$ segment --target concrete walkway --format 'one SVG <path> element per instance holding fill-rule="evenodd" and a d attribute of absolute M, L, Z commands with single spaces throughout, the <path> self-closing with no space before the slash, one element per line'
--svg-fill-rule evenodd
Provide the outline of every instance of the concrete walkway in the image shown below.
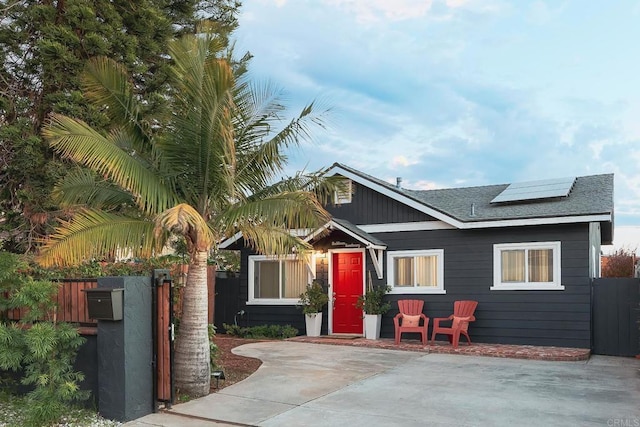
<path fill-rule="evenodd" d="M 256 373 L 247 379 L 208 396 L 173 406 L 171 413 L 152 414 L 126 424 L 127 427 L 236 425 L 267 426 L 448 426 L 452 425 L 465 426 L 565 426 L 570 425 L 591 426 L 640 425 L 640 359 L 594 356 L 585 362 L 556 362 L 439 354 L 282 341 L 247 344 L 233 350 L 237 354 L 261 359 L 263 364 Z"/>

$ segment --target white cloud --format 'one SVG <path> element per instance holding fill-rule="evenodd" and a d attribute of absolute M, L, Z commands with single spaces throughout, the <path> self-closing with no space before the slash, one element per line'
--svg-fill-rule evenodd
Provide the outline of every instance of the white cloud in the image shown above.
<path fill-rule="evenodd" d="M 392 158 L 391 163 L 391 167 L 393 168 L 399 166 L 408 166 L 413 165 L 419 163 L 417 160 L 413 159 L 411 160 L 402 155 L 399 155 Z"/>
<path fill-rule="evenodd" d="M 595 160 L 600 160 L 601 156 L 602 153 L 605 147 L 606 146 L 611 144 L 612 142 L 609 140 L 605 139 L 601 139 L 599 140 L 593 141 L 588 144 L 588 146 L 592 152 L 593 158 Z"/>
<path fill-rule="evenodd" d="M 457 8 L 462 7 L 468 4 L 469 2 L 469 0 L 446 0 L 446 5 L 451 8 Z"/>
<path fill-rule="evenodd" d="M 627 106 L 626 111 L 622 115 L 621 121 L 622 119 L 621 127 L 623 134 L 626 139 L 631 140 L 640 141 L 640 103 L 634 101 L 633 104 Z"/>
<path fill-rule="evenodd" d="M 560 125 L 559 134 L 559 142 L 568 146 L 573 146 L 576 133 L 579 127 L 575 122 L 565 123 Z"/>
<path fill-rule="evenodd" d="M 467 10 L 475 13 L 486 14 L 493 14 L 501 12 L 510 7 L 509 4 L 501 0 L 446 0 L 445 5 L 451 9 Z"/>
<path fill-rule="evenodd" d="M 467 114 L 454 122 L 443 126 L 436 139 L 444 140 L 457 139 L 463 141 L 469 148 L 478 149 L 487 142 L 489 142 L 492 136 L 490 131 L 479 122 L 477 118 L 469 114 Z M 455 147 L 456 150 L 461 147 Z"/>
<path fill-rule="evenodd" d="M 547 24 L 561 14 L 565 9 L 568 3 L 564 2 L 558 5 L 555 1 L 553 3 L 555 7 L 550 6 L 547 2 L 539 0 L 532 3 L 529 8 L 529 18 L 531 22 L 541 25 Z"/>
<path fill-rule="evenodd" d="M 337 7 L 347 11 L 355 15 L 357 21 L 361 23 L 374 23 L 383 20 L 400 21 L 422 17 L 427 14 L 432 5 L 432 0 L 394 0 L 393 2 L 386 0 L 324 0 L 328 5 Z"/>

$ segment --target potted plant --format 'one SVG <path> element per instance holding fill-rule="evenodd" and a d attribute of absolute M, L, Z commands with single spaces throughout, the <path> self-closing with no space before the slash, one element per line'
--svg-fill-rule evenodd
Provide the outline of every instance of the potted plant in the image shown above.
<path fill-rule="evenodd" d="M 307 336 L 320 336 L 320 332 L 322 323 L 322 309 L 328 302 L 328 297 L 319 281 L 314 280 L 311 284 L 308 285 L 304 293 L 300 294 L 300 298 L 298 303 L 305 315 L 305 320 Z"/>
<path fill-rule="evenodd" d="M 360 296 L 356 304 L 356 307 L 364 311 L 365 325 L 365 339 L 378 339 L 380 335 L 381 318 L 391 307 L 390 303 L 384 301 L 384 295 L 392 289 L 388 285 L 382 286 L 373 286 L 370 282 L 368 288 L 365 294 Z"/>

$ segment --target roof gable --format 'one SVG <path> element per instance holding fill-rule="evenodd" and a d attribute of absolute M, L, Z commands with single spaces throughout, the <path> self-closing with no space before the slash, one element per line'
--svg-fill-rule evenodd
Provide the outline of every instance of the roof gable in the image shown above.
<path fill-rule="evenodd" d="M 327 203 L 325 207 L 332 217 L 342 218 L 351 222 L 361 224 L 380 224 L 399 223 L 423 221 L 435 221 L 435 218 L 428 215 L 373 189 L 352 180 L 348 180 L 352 183 L 352 196 L 350 202 L 338 203 Z"/>
<path fill-rule="evenodd" d="M 413 190 L 398 188 L 391 184 L 336 162 L 328 171 L 329 175 L 342 175 L 398 201 L 457 228 L 461 229 L 540 224 L 553 224 L 577 222 L 613 222 L 613 174 L 594 175 L 576 178 L 568 197 L 521 201 L 504 204 L 491 202 L 508 187 L 508 184 L 434 190 Z"/>
<path fill-rule="evenodd" d="M 457 221 L 453 218 L 435 209 L 416 199 L 402 190 L 384 181 L 338 163 L 335 163 L 327 172 L 328 176 L 340 175 L 350 179 L 358 183 L 404 204 L 439 220 L 455 226 Z"/>

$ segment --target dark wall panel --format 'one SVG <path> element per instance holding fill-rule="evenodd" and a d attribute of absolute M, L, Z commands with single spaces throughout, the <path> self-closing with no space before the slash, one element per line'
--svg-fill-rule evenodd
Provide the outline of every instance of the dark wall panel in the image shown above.
<path fill-rule="evenodd" d="M 376 224 L 406 222 L 428 221 L 436 219 L 396 201 L 369 188 L 361 186 L 354 182 L 354 192 L 351 203 L 340 205 L 330 205 L 326 208 L 334 217 L 347 220 L 355 224 Z"/>
<path fill-rule="evenodd" d="M 239 296 L 240 292 L 240 277 L 221 277 L 217 273 L 215 282 L 216 292 L 214 303 L 215 305 L 214 316 L 215 314 L 214 323 L 217 331 L 221 333 L 225 333 L 224 324 L 233 325 L 242 315 L 240 312 L 242 303 Z"/>
<path fill-rule="evenodd" d="M 84 374 L 84 379 L 80 385 L 80 389 L 92 391 L 89 400 L 83 404 L 90 408 L 96 408 L 99 402 L 98 369 L 97 337 L 94 333 L 89 335 L 82 335 L 86 340 L 84 344 L 79 348 L 76 359 L 74 363 L 74 369 Z"/>
<path fill-rule="evenodd" d="M 452 313 L 453 301 L 461 299 L 471 299 L 479 302 L 476 314 L 477 321 L 470 325 L 471 339 L 480 342 L 562 346 L 590 348 L 590 279 L 588 273 L 588 224 L 556 226 L 539 226 L 469 230 L 439 230 L 405 233 L 383 233 L 374 235 L 388 244 L 388 250 L 423 249 L 444 249 L 444 284 L 447 295 L 393 295 L 388 297 L 393 301 L 404 298 L 417 298 L 425 300 L 425 313 L 430 317 L 446 317 Z M 561 241 L 561 282 L 565 287 L 565 291 L 499 291 L 489 289 L 493 284 L 493 245 L 501 243 L 522 243 L 536 241 Z M 394 302 L 393 308 L 385 317 L 386 326 L 382 331 L 382 336 L 393 337 L 392 317 L 397 313 L 397 306 Z M 381 285 L 387 278 L 378 281 Z"/>
<path fill-rule="evenodd" d="M 452 313 L 454 301 L 464 299 L 477 300 L 476 321 L 470 325 L 471 339 L 478 342 L 561 346 L 591 348 L 591 297 L 588 258 L 589 254 L 588 223 L 557 226 L 537 226 L 467 230 L 440 230 L 394 233 L 379 233 L 374 235 L 386 243 L 389 251 L 397 250 L 444 249 L 444 283 L 446 295 L 391 295 L 387 297 L 392 303 L 392 308 L 383 318 L 381 336 L 385 338 L 394 337 L 393 316 L 398 313 L 396 300 L 410 298 L 425 300 L 425 314 L 430 317 L 447 317 Z M 493 284 L 493 245 L 501 243 L 523 243 L 537 241 L 561 241 L 561 282 L 566 288 L 562 291 L 499 291 L 490 289 Z M 246 307 L 248 318 L 244 320 L 250 325 L 276 323 L 294 325 L 304 334 L 304 320 L 300 311 L 290 306 L 253 306 Z M 242 274 L 240 278 L 240 300 L 243 305 L 247 300 L 247 251 L 242 256 Z M 368 253 L 366 259 L 366 270 L 370 271 L 375 284 L 386 284 L 386 257 L 384 263 L 385 278 L 378 280 Z M 324 265 L 319 276 L 326 284 L 329 279 Z M 327 321 L 325 315 L 323 329 L 325 334 Z"/>
<path fill-rule="evenodd" d="M 593 284 L 593 326 L 594 344 L 593 349 L 596 354 L 619 356 L 632 356 L 640 354 L 640 280 L 629 278 L 604 278 L 595 280 Z"/>

